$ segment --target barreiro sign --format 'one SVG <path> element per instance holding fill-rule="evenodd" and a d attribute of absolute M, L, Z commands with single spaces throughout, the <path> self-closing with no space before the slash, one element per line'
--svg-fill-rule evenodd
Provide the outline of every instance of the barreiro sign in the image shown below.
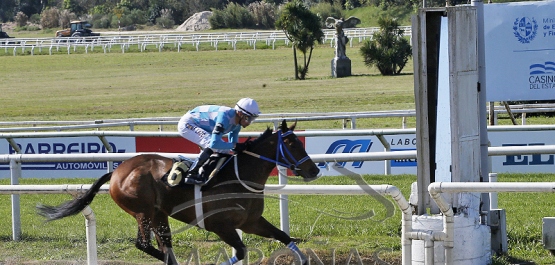
<path fill-rule="evenodd" d="M 107 153 L 106 149 L 98 137 L 73 137 L 69 138 L 36 138 L 14 139 L 20 149 L 22 154 L 65 154 L 88 153 Z M 43 162 L 39 163 L 22 163 L 22 177 L 27 178 L 62 178 L 85 177 L 96 178 L 107 172 L 107 162 Z M 199 149 L 196 145 L 180 137 L 172 138 L 146 137 L 106 137 L 113 151 L 119 153 L 152 152 L 198 153 Z M 13 154 L 15 151 L 6 140 L 0 143 L 0 154 Z M 0 178 L 10 178 L 9 164 L 0 164 Z M 114 169 L 122 162 L 113 162 Z"/>
<path fill-rule="evenodd" d="M 540 2 L 527 2 L 492 4 L 484 5 L 484 25 L 487 101 L 543 100 L 555 99 L 555 1 L 542 1 Z"/>
<path fill-rule="evenodd" d="M 65 154 L 88 153 L 105 153 L 106 149 L 98 137 L 76 137 L 72 138 L 34 138 L 14 139 L 20 149 L 22 154 Z M 27 178 L 85 177 L 98 177 L 102 174 L 107 172 L 107 162 L 41 162 L 39 163 L 22 163 L 22 177 Z M 122 153 L 129 152 L 135 152 L 135 138 L 106 137 L 114 152 Z M 0 143 L 0 154 L 12 154 L 16 151 L 5 141 Z M 0 164 L 0 178 L 9 178 L 10 174 L 9 165 L 4 164 Z M 114 168 L 118 166 L 120 162 L 113 162 Z"/>

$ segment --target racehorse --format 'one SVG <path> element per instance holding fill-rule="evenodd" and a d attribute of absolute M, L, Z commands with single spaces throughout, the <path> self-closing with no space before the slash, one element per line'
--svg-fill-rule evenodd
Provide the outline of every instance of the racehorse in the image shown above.
<path fill-rule="evenodd" d="M 153 154 L 141 154 L 122 162 L 115 170 L 100 177 L 87 192 L 73 200 L 63 203 L 57 207 L 42 205 L 37 206 L 38 213 L 51 221 L 79 213 L 90 204 L 102 185 L 110 180 L 109 193 L 118 206 L 135 218 L 138 224 L 138 235 L 135 244 L 137 248 L 167 264 L 178 264 L 172 249 L 171 233 L 168 216 L 193 226 L 198 226 L 216 234 L 226 243 L 236 249 L 236 255 L 221 264 L 232 265 L 246 256 L 246 247 L 235 229 L 240 229 L 244 232 L 278 240 L 284 244 L 296 254 L 295 259 L 300 258 L 301 264 L 307 264 L 307 259 L 287 234 L 274 226 L 262 216 L 264 205 L 264 186 L 271 172 L 277 164 L 287 167 L 306 181 L 310 181 L 319 177 L 319 169 L 307 154 L 303 144 L 293 132 L 296 122 L 289 128 L 283 119 L 280 129 L 274 132 L 269 128 L 255 140 L 249 142 L 246 150 L 232 157 L 222 167 L 217 175 L 202 187 L 202 199 L 195 199 L 194 185 L 182 185 L 171 188 L 163 182 L 162 178 L 172 167 L 172 159 Z M 157 250 L 151 243 L 151 231 L 155 236 L 158 246 Z M 202 205 L 200 215 L 194 205 Z"/>

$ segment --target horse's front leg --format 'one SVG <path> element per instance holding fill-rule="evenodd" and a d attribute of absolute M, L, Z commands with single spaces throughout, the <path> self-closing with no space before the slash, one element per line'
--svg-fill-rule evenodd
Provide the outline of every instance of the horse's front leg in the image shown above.
<path fill-rule="evenodd" d="M 241 260 L 243 260 L 245 256 L 247 251 L 245 246 L 235 228 L 226 225 L 222 225 L 217 227 L 218 228 L 211 231 L 216 233 L 223 241 L 235 249 L 236 255 L 230 258 L 229 260 L 222 263 L 219 265 L 231 265 L 236 263 Z"/>
<path fill-rule="evenodd" d="M 273 238 L 278 240 L 287 246 L 291 251 L 297 255 L 303 265 L 307 264 L 307 257 L 303 254 L 292 240 L 291 237 L 281 230 L 276 227 L 265 219 L 264 217 L 260 217 L 255 223 L 251 223 L 247 224 L 240 228 L 243 232 L 257 235 L 268 238 Z"/>

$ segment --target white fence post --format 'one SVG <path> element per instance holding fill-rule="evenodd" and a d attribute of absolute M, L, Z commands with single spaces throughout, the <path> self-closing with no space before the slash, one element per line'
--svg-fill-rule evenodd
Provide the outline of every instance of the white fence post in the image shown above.
<path fill-rule="evenodd" d="M 288 201 L 288 195 L 280 194 L 279 193 L 279 197 L 280 219 L 280 229 L 286 233 L 286 234 L 290 235 L 290 229 Z M 277 166 L 279 173 L 279 185 L 283 186 L 287 185 L 287 168 L 286 168 L 282 166 Z"/>
<path fill-rule="evenodd" d="M 21 227 L 20 198 L 19 194 L 11 194 L 12 204 L 12 233 L 14 241 L 20 241 L 21 237 Z M 21 163 L 14 160 L 10 160 L 11 184 L 12 185 L 19 185 L 19 179 L 21 176 Z"/>
<path fill-rule="evenodd" d="M 87 245 L 87 265 L 97 265 L 97 251 L 96 228 L 96 218 L 90 206 L 88 206 L 81 212 L 85 218 L 86 233 Z"/>

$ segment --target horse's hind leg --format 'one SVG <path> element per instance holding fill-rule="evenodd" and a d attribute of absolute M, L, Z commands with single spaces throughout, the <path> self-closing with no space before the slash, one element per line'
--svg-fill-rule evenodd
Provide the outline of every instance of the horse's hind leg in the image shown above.
<path fill-rule="evenodd" d="M 169 225 L 168 216 L 161 212 L 157 212 L 156 216 L 152 222 L 152 231 L 154 232 L 159 247 L 159 251 L 164 252 L 164 260 L 165 264 L 178 264 L 172 249 L 172 243 L 171 230 Z"/>
<path fill-rule="evenodd" d="M 137 217 L 138 227 L 138 232 L 136 241 L 135 246 L 140 250 L 158 259 L 159 260 L 164 261 L 164 253 L 157 249 L 153 247 L 151 243 L 150 228 L 149 222 L 142 217 Z"/>
<path fill-rule="evenodd" d="M 136 247 L 142 251 L 162 261 L 166 264 L 178 264 L 171 248 L 171 234 L 167 218 L 167 216 L 161 218 L 162 220 L 155 218 L 146 218 L 142 215 L 138 215 L 136 219 L 138 223 L 138 234 L 136 243 Z M 152 246 L 151 239 L 151 230 L 155 234 L 159 249 Z"/>
<path fill-rule="evenodd" d="M 292 251 L 297 254 L 302 264 L 307 264 L 307 257 L 303 254 L 292 240 L 291 237 L 281 230 L 276 227 L 265 219 L 264 217 L 260 217 L 256 222 L 246 224 L 240 228 L 243 232 L 257 235 L 268 238 L 273 238 L 278 240 L 287 246 Z"/>

